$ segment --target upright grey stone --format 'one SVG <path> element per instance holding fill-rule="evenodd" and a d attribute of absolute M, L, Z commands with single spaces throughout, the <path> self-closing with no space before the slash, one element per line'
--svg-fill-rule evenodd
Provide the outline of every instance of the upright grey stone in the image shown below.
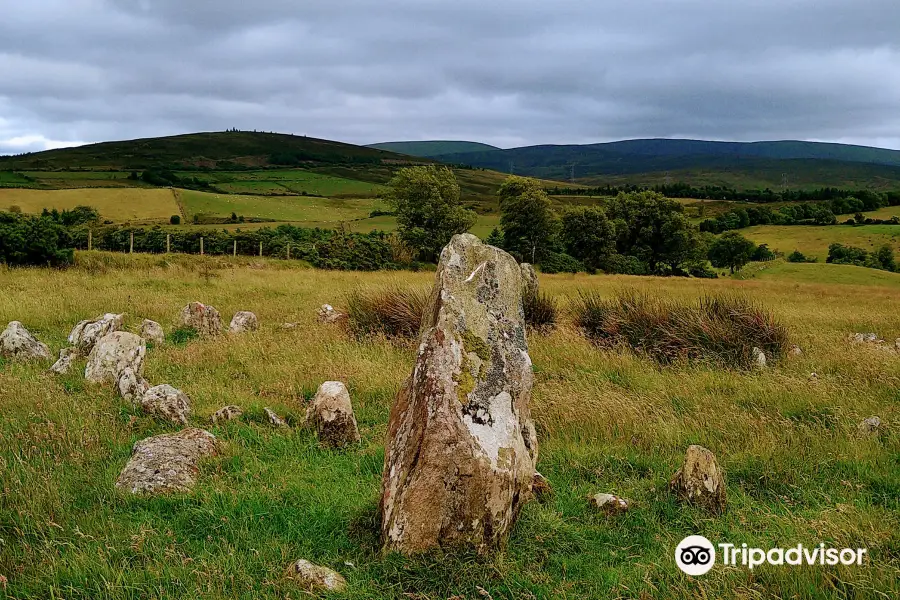
<path fill-rule="evenodd" d="M 523 319 L 521 268 L 505 251 L 483 244 L 475 235 L 455 235 L 441 255 L 434 286 L 421 326 L 419 351 L 413 371 L 397 396 L 390 414 L 381 499 L 382 533 L 385 549 L 409 554 L 444 546 L 463 545 L 486 551 L 504 544 L 521 508 L 532 495 L 538 443 L 529 408 L 533 378 Z"/>
<path fill-rule="evenodd" d="M 116 331 L 105 336 L 96 342 L 88 357 L 85 373 L 86 380 L 95 383 L 107 382 L 117 384 L 124 369 L 130 367 L 137 377 L 141 377 L 143 373 L 143 363 L 146 353 L 146 344 L 140 336 L 128 332 Z"/>
<path fill-rule="evenodd" d="M 78 350 L 81 355 L 88 355 L 99 340 L 109 334 L 119 330 L 123 326 L 125 314 L 107 313 L 92 320 L 83 320 L 76 325 L 71 332 L 68 338 L 69 343 Z"/>

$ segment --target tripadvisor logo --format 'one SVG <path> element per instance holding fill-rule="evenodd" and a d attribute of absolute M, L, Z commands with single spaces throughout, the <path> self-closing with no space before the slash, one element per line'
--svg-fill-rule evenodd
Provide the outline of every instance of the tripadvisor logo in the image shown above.
<path fill-rule="evenodd" d="M 728 566 L 745 566 L 751 570 L 765 564 L 777 566 L 789 565 L 793 566 L 805 564 L 811 566 L 862 565 L 867 549 L 826 548 L 824 543 L 809 548 L 802 544 L 789 548 L 773 548 L 768 550 L 748 547 L 747 543 L 739 546 L 728 543 L 718 543 L 718 547 L 722 564 Z M 678 544 L 675 551 L 675 561 L 679 568 L 688 575 L 696 576 L 705 574 L 711 570 L 716 561 L 716 546 L 703 536 L 693 535 L 687 537 Z"/>

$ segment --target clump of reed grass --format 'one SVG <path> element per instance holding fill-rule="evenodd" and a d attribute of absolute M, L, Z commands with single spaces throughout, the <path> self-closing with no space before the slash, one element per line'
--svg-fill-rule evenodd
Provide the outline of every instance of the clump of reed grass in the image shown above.
<path fill-rule="evenodd" d="M 354 291 L 347 296 L 348 327 L 356 337 L 361 338 L 381 335 L 390 339 L 415 339 L 418 334 L 423 314 L 429 298 L 428 290 L 420 288 L 390 288 L 382 290 L 362 292 Z"/>
<path fill-rule="evenodd" d="M 701 298 L 697 304 L 687 304 L 653 298 L 633 291 L 624 291 L 611 298 L 604 298 L 595 293 L 582 293 L 573 305 L 573 321 L 581 333 L 597 344 L 605 347 L 626 346 L 662 364 L 669 364 L 680 361 L 703 361 L 741 369 L 751 368 L 755 363 L 753 348 L 760 348 L 769 359 L 778 359 L 789 349 L 788 330 L 777 321 L 771 313 L 744 297 L 736 295 Z"/>
<path fill-rule="evenodd" d="M 547 333 L 553 330 L 556 326 L 559 314 L 559 309 L 557 303 L 553 297 L 543 292 L 539 291 L 535 293 L 523 295 L 523 308 L 526 325 L 538 333 Z"/>

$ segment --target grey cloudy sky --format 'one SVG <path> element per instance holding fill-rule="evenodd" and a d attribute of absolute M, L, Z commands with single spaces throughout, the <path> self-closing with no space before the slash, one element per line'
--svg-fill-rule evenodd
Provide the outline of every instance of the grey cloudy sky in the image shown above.
<path fill-rule="evenodd" d="M 900 147 L 900 1 L 889 0 L 377 0 L 0 0 L 0 154 L 32 151 L 73 143 L 156 136 L 233 127 L 294 133 L 358 143 L 406 139 L 471 139 L 507 147 L 544 143 L 587 143 L 637 137 L 684 137 L 731 140 L 808 139 Z"/>

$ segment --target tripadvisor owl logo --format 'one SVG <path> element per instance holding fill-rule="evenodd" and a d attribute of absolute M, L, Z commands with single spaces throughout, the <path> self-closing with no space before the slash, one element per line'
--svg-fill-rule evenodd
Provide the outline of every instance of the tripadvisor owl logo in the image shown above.
<path fill-rule="evenodd" d="M 799 543 L 795 547 L 766 549 L 750 547 L 745 543 L 739 546 L 729 543 L 718 543 L 720 564 L 727 566 L 743 566 L 751 570 L 762 565 L 781 566 L 795 566 L 804 564 L 812 566 L 864 565 L 867 550 L 863 548 L 831 548 L 822 543 L 817 546 L 805 546 Z M 716 562 L 715 545 L 703 536 L 691 535 L 681 541 L 675 549 L 675 560 L 678 567 L 685 573 L 692 576 L 704 575 L 710 571 Z"/>
<path fill-rule="evenodd" d="M 676 563 L 681 570 L 687 574 L 693 576 L 703 575 L 713 568 L 715 561 L 715 552 L 714 545 L 707 538 L 697 535 L 693 535 L 687 537 L 680 542 L 676 548 L 675 553 L 675 559 Z"/>

